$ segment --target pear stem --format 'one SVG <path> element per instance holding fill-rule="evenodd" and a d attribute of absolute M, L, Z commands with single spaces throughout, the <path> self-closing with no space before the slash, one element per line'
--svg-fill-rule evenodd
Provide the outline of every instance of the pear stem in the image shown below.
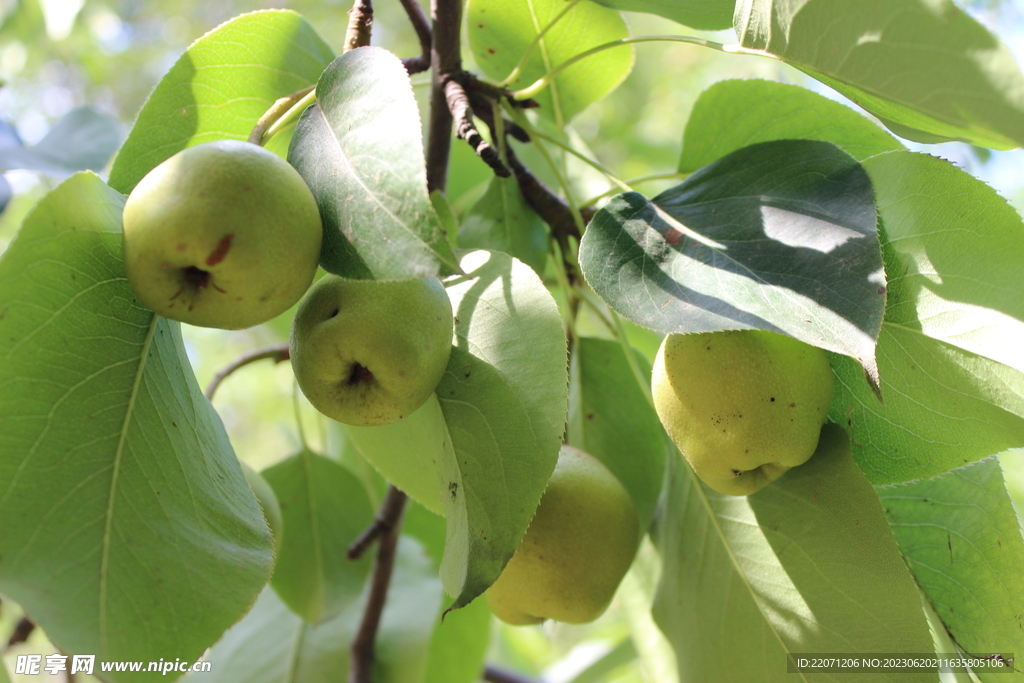
<path fill-rule="evenodd" d="M 264 139 L 269 140 L 282 126 L 275 125 L 283 118 L 288 123 L 295 115 L 288 115 L 298 104 L 303 103 L 299 113 L 315 100 L 315 85 L 311 85 L 277 100 L 259 119 L 250 134 L 247 141 L 253 144 L 260 145 L 264 144 Z M 304 102 L 312 96 L 308 103 Z"/>

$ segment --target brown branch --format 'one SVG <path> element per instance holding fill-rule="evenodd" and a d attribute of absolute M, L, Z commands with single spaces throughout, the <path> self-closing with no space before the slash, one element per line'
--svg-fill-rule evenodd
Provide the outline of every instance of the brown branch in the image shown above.
<path fill-rule="evenodd" d="M 401 522 L 401 516 L 407 497 L 402 493 L 397 504 L 398 508 L 394 525 L 381 534 L 377 555 L 373 572 L 370 592 L 359 629 L 351 645 L 349 683 L 372 683 L 372 666 L 374 659 L 374 644 L 387 594 L 393 569 Z"/>
<path fill-rule="evenodd" d="M 349 20 L 344 43 L 343 52 L 370 45 L 371 39 L 373 19 L 373 9 L 371 0 L 356 0 L 349 14 Z"/>
<path fill-rule="evenodd" d="M 484 670 L 482 676 L 482 680 L 488 683 L 542 683 L 542 681 L 535 680 L 491 665 L 487 665 Z"/>
<path fill-rule="evenodd" d="M 355 560 L 361 557 L 374 541 L 384 534 L 393 530 L 400 524 L 402 513 L 404 509 L 406 494 L 392 485 L 389 485 L 386 495 L 373 521 L 348 548 L 346 557 L 350 560 Z"/>
<path fill-rule="evenodd" d="M 287 344 L 276 344 L 251 351 L 239 357 L 218 372 L 207 387 L 204 396 L 211 401 L 217 388 L 227 377 L 240 368 L 257 361 L 264 359 L 272 359 L 276 364 L 290 359 L 290 352 Z"/>
<path fill-rule="evenodd" d="M 403 59 L 403 64 L 410 75 L 428 70 L 431 64 L 432 31 L 429 19 L 417 0 L 400 0 L 418 37 L 422 52 L 421 56 Z"/>
<path fill-rule="evenodd" d="M 22 617 L 17 623 L 7 642 L 7 648 L 26 641 L 35 628 L 35 624 L 27 617 Z"/>
<path fill-rule="evenodd" d="M 267 130 L 271 126 L 296 104 L 316 88 L 314 84 L 275 101 L 273 105 L 260 117 L 246 141 L 261 146 L 263 137 Z"/>
<path fill-rule="evenodd" d="M 452 117 L 445 95 L 446 76 L 461 71 L 460 33 L 462 0 L 431 0 L 433 35 L 431 53 L 432 75 L 432 87 L 430 107 L 430 121 L 426 154 L 426 167 L 428 191 L 444 191 L 446 186 L 451 143 Z"/>
<path fill-rule="evenodd" d="M 456 135 L 467 142 L 478 156 L 500 177 L 510 177 L 511 173 L 501 160 L 497 150 L 484 139 L 477 129 L 473 121 L 473 109 L 470 105 L 470 101 L 462 85 L 454 79 L 448 79 L 445 85 L 444 91 L 449 110 L 454 118 Z"/>

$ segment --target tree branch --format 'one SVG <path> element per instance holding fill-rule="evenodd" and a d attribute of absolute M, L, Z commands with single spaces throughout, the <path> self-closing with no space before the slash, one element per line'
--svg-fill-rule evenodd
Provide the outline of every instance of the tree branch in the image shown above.
<path fill-rule="evenodd" d="M 453 121 L 445 94 L 446 76 L 461 71 L 460 33 L 461 23 L 461 0 L 431 0 L 433 36 L 431 53 L 432 75 L 432 86 L 429 129 L 426 156 L 426 166 L 428 191 L 444 191 L 446 187 Z"/>
<path fill-rule="evenodd" d="M 343 52 L 370 45 L 371 39 L 373 19 L 373 9 L 371 0 L 356 0 L 349 14 L 349 19 L 343 48 Z"/>
<path fill-rule="evenodd" d="M 373 521 L 348 548 L 346 557 L 350 560 L 355 560 L 361 557 L 374 541 L 384 534 L 396 528 L 400 523 L 406 500 L 406 494 L 398 489 L 393 485 L 389 485 L 386 495 Z"/>
<path fill-rule="evenodd" d="M 500 177 L 511 177 L 511 172 L 502 162 L 496 149 L 483 138 L 477 129 L 473 121 L 473 110 L 466 92 L 461 84 L 456 80 L 451 78 L 446 81 L 444 91 L 448 107 L 453 117 L 457 136 L 465 141 L 473 148 L 475 153 Z"/>
<path fill-rule="evenodd" d="M 374 659 L 374 645 L 391 578 L 399 535 L 402 514 L 407 497 L 392 486 L 397 502 L 393 503 L 397 508 L 393 525 L 380 534 L 380 542 L 373 572 L 370 592 L 359 629 L 351 645 L 349 683 L 372 683 L 372 666 Z M 384 504 L 388 505 L 392 492 L 390 488 Z"/>
<path fill-rule="evenodd" d="M 287 344 L 276 344 L 251 351 L 239 357 L 218 372 L 207 387 L 204 396 L 211 402 L 215 392 L 224 379 L 240 368 L 257 361 L 264 359 L 272 359 L 276 364 L 290 359 L 290 352 Z"/>
<path fill-rule="evenodd" d="M 431 65 L 432 30 L 429 19 L 417 0 L 400 0 L 418 37 L 422 52 L 420 56 L 404 59 L 403 64 L 410 75 L 428 70 Z"/>

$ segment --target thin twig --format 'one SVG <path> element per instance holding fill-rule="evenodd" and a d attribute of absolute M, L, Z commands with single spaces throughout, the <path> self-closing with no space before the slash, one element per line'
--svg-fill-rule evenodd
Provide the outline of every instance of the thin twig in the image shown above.
<path fill-rule="evenodd" d="M 383 501 L 373 521 L 348 548 L 346 557 L 350 560 L 359 559 L 365 552 L 381 535 L 394 529 L 400 522 L 406 499 L 406 494 L 394 486 L 390 485 Z"/>
<path fill-rule="evenodd" d="M 403 64 L 410 75 L 428 70 L 431 64 L 432 31 L 429 19 L 417 0 L 400 0 L 418 37 L 422 52 L 420 56 L 403 59 Z"/>
<path fill-rule="evenodd" d="M 401 493 L 395 524 L 381 535 L 373 573 L 370 592 L 359 629 L 351 645 L 349 683 L 372 683 L 372 666 L 374 659 L 374 645 L 391 578 L 399 535 L 402 511 L 407 497 Z"/>
<path fill-rule="evenodd" d="M 454 79 L 449 79 L 445 84 L 444 92 L 449 109 L 453 117 L 456 133 L 459 138 L 464 140 L 473 148 L 475 153 L 499 176 L 507 178 L 511 176 L 511 172 L 502 162 L 496 149 L 483 138 L 477 129 L 473 121 L 473 111 L 466 93 L 462 85 Z"/>
<path fill-rule="evenodd" d="M 265 359 L 270 359 L 277 363 L 288 360 L 290 356 L 288 344 L 276 344 L 251 351 L 237 358 L 217 373 L 208 386 L 203 396 L 212 401 L 215 392 L 224 379 L 240 368 L 257 361 Z"/>
<path fill-rule="evenodd" d="M 343 52 L 370 45 L 371 39 L 373 19 L 373 9 L 371 0 L 355 0 L 353 7 L 349 12 L 349 20 L 344 43 Z"/>
<path fill-rule="evenodd" d="M 250 134 L 247 141 L 253 144 L 260 145 L 267 129 L 271 126 L 294 106 L 316 88 L 314 84 L 277 100 L 259 119 Z"/>
<path fill-rule="evenodd" d="M 526 677 L 519 674 L 496 667 L 492 665 L 486 665 L 481 679 L 489 683 L 543 683 L 542 681 Z"/>

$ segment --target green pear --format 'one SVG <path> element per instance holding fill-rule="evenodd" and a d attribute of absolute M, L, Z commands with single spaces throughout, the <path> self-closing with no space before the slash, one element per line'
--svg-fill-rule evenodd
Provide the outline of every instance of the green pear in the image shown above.
<path fill-rule="evenodd" d="M 395 422 L 421 407 L 437 387 L 447 365 L 453 337 L 453 319 L 451 303 L 440 281 L 432 277 L 390 282 L 345 279 L 335 275 L 326 275 L 313 286 L 299 304 L 293 323 L 290 340 L 290 355 L 297 383 L 312 405 L 323 414 L 342 423 L 358 426 L 377 426 Z"/>
<path fill-rule="evenodd" d="M 512 625 L 538 624 L 547 619 L 576 624 L 591 622 L 604 613 L 632 562 L 641 537 L 638 517 L 630 495 L 608 468 L 587 452 L 563 445 L 555 468 L 524 538 L 497 580 L 485 593 L 490 608 L 497 617 Z"/>
<path fill-rule="evenodd" d="M 656 409 L 664 427 L 698 476 L 712 489 L 730 495 L 748 495 L 766 486 L 790 468 L 806 462 L 813 455 L 833 397 L 834 381 L 827 352 L 787 336 L 761 329 L 666 336 L 657 354 L 652 375 L 652 391 Z"/>
<path fill-rule="evenodd" d="M 243 474 L 259 505 L 272 535 L 275 555 L 279 552 L 282 540 L 283 526 L 283 519 L 279 503 L 273 490 L 265 479 L 244 461 L 239 461 Z"/>
<path fill-rule="evenodd" d="M 321 220 L 315 198 L 295 169 L 280 157 L 256 145 L 233 139 L 200 144 L 175 154 L 149 172 L 130 193 L 123 211 L 124 259 L 128 281 L 142 302 L 161 316 L 199 326 L 240 329 L 266 322 L 291 307 L 309 287 L 317 268 L 322 240 Z"/>

